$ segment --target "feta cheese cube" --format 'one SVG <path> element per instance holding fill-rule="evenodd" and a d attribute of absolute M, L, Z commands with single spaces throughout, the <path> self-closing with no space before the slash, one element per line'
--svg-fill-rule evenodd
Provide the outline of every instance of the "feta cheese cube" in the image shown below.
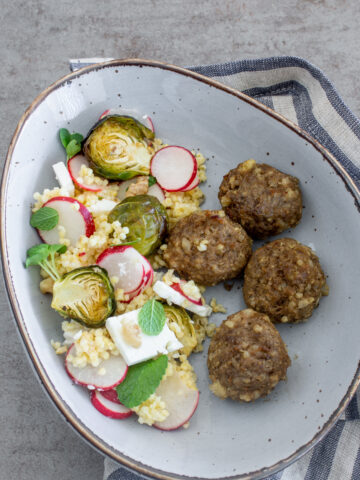
<path fill-rule="evenodd" d="M 75 188 L 73 182 L 69 173 L 64 163 L 65 162 L 59 162 L 57 163 L 52 165 L 53 171 L 54 169 L 55 176 L 61 188 L 65 190 L 69 193 L 70 196 L 74 195 L 75 192 Z"/>
<path fill-rule="evenodd" d="M 117 204 L 115 201 L 110 200 L 106 199 L 102 199 L 97 202 L 88 208 L 93 213 L 106 213 L 111 211 Z"/>
<path fill-rule="evenodd" d="M 130 366 L 148 360 L 155 357 L 160 354 L 167 354 L 182 348 L 183 344 L 177 340 L 175 335 L 166 324 L 160 334 L 155 336 L 150 336 L 141 331 L 140 326 L 139 336 L 140 346 L 133 346 L 129 344 L 124 337 L 123 326 L 127 324 L 138 325 L 138 316 L 140 309 L 117 316 L 109 317 L 106 321 L 106 327 L 113 341 L 126 362 Z"/>
<path fill-rule="evenodd" d="M 208 316 L 212 313 L 212 308 L 208 305 L 198 305 L 192 302 L 179 292 L 175 290 L 164 282 L 158 280 L 153 286 L 153 290 L 162 298 L 168 301 L 168 303 L 174 304 L 182 307 L 198 315 L 203 317 Z"/>

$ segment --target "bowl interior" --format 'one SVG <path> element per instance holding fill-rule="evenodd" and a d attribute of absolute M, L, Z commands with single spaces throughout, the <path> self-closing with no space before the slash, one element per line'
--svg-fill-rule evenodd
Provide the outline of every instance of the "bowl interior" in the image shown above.
<path fill-rule="evenodd" d="M 308 444 L 333 415 L 354 379 L 359 360 L 358 341 L 360 337 L 358 281 L 359 249 L 353 249 L 355 240 L 360 238 L 359 211 L 353 196 L 327 160 L 309 143 L 276 119 L 233 95 L 186 75 L 156 66 L 112 65 L 81 74 L 55 88 L 36 106 L 24 124 L 13 151 L 7 179 L 4 226 L 10 287 L 14 290 L 27 341 L 31 343 L 41 366 L 72 421 L 85 430 L 104 449 L 152 472 L 162 471 L 169 475 L 214 478 L 237 476 L 277 464 Z M 119 422 L 104 417 L 91 406 L 87 390 L 72 385 L 63 367 L 63 358 L 55 355 L 49 339 L 61 340 L 61 319 L 49 306 L 50 301 L 39 292 L 39 269 L 24 270 L 25 250 L 39 241 L 29 223 L 30 207 L 33 193 L 57 185 L 50 165 L 64 159 L 64 152 L 57 137 L 58 129 L 64 127 L 86 134 L 102 112 L 111 107 L 124 107 L 152 116 L 157 136 L 166 142 L 200 150 L 207 158 L 208 181 L 201 187 L 206 195 L 205 208 L 221 208 L 216 195 L 223 175 L 240 162 L 249 158 L 268 163 L 299 178 L 304 202 L 303 218 L 299 226 L 283 235 L 293 237 L 316 250 L 328 279 L 330 296 L 322 299 L 319 307 L 307 323 L 293 326 L 283 325 L 278 327 L 287 345 L 292 362 L 286 382 L 281 382 L 269 397 L 248 405 L 218 399 L 209 392 L 206 362 L 207 343 L 203 352 L 192 356 L 201 393 L 199 407 L 187 429 L 167 433 L 138 424 L 135 418 Z M 244 308 L 240 281 L 236 281 L 231 291 L 226 291 L 222 285 L 207 290 L 208 301 L 213 297 L 226 306 L 229 314 Z M 217 313 L 212 318 L 218 325 L 227 315 Z"/>

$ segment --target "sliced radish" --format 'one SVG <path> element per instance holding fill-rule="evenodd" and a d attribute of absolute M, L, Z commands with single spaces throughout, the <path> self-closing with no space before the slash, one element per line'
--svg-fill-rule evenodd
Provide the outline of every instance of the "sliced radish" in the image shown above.
<path fill-rule="evenodd" d="M 57 226 L 50 230 L 38 230 L 39 235 L 44 242 L 50 244 L 57 244 L 60 240 L 59 231 L 58 227 L 61 226 L 65 228 L 65 238 L 70 240 L 71 245 L 75 245 L 82 235 L 89 237 L 95 232 L 95 226 L 93 218 L 89 210 L 81 203 L 77 200 L 71 197 L 55 197 L 46 202 L 43 206 L 47 206 L 56 210 L 59 215 L 59 221 Z"/>
<path fill-rule="evenodd" d="M 200 316 L 207 317 L 212 313 L 212 308 L 208 305 L 204 305 L 195 303 L 184 295 L 184 294 L 163 282 L 157 280 L 153 286 L 154 292 L 162 298 L 174 304 L 182 307 Z"/>
<path fill-rule="evenodd" d="M 127 373 L 128 367 L 121 355 L 117 356 L 110 355 L 109 359 L 101 361 L 100 366 L 96 367 L 89 365 L 82 368 L 76 367 L 67 359 L 74 351 L 75 346 L 73 343 L 66 354 L 65 361 L 65 368 L 67 373 L 74 382 L 79 385 L 85 386 L 92 390 L 96 389 L 101 390 L 108 390 L 112 389 L 122 382 L 125 378 Z M 105 374 L 102 375 L 102 369 L 105 369 Z"/>
<path fill-rule="evenodd" d="M 112 108 L 106 110 L 100 115 L 99 120 L 100 120 L 106 116 L 111 115 L 121 115 L 130 116 L 142 123 L 153 132 L 155 131 L 153 123 L 151 118 L 147 115 L 141 115 L 137 112 L 133 110 L 129 109 L 119 108 Z"/>
<path fill-rule="evenodd" d="M 170 285 L 172 288 L 181 294 L 187 299 L 196 305 L 202 305 L 201 299 L 195 299 L 186 295 L 182 289 L 182 284 L 183 286 L 186 282 L 184 280 L 180 280 L 180 283 L 174 283 Z"/>
<path fill-rule="evenodd" d="M 120 404 L 122 403 L 119 401 L 117 393 L 115 389 L 110 389 L 112 390 L 106 390 L 101 392 L 103 397 L 104 397 L 112 402 Z"/>
<path fill-rule="evenodd" d="M 156 422 L 152 425 L 158 429 L 167 431 L 176 429 L 188 422 L 194 413 L 198 405 L 199 399 L 199 391 L 193 389 L 188 386 L 176 370 L 172 375 L 166 378 L 160 384 L 156 391 L 156 395 L 160 396 L 164 402 L 169 413 L 169 415 L 163 422 Z"/>
<path fill-rule="evenodd" d="M 127 418 L 133 414 L 132 410 L 129 409 L 119 402 L 114 402 L 108 399 L 104 394 L 97 390 L 92 391 L 90 396 L 91 402 L 96 409 L 105 416 L 115 419 L 122 419 Z"/>
<path fill-rule="evenodd" d="M 117 196 L 117 199 L 120 201 L 124 200 L 126 197 L 126 193 L 130 185 L 137 182 L 137 178 L 135 176 L 134 178 L 127 180 L 124 181 L 120 183 Z"/>
<path fill-rule="evenodd" d="M 81 169 L 83 165 L 89 169 L 89 163 L 85 156 L 81 155 L 82 154 L 78 154 L 68 160 L 67 166 L 68 170 L 73 182 L 80 188 L 84 190 L 96 192 L 100 192 L 103 188 L 98 185 L 88 185 L 82 181 L 80 174 Z"/>
<path fill-rule="evenodd" d="M 192 153 L 184 147 L 176 146 L 166 146 L 156 152 L 152 158 L 150 167 L 151 173 L 156 179 L 162 189 L 169 191 L 180 191 L 190 186 L 194 180 L 197 174 L 197 163 L 196 159 Z"/>
<path fill-rule="evenodd" d="M 164 204 L 165 200 L 165 195 L 161 187 L 156 183 L 150 187 L 149 188 L 147 194 L 156 197 L 160 202 L 160 203 Z"/>
<path fill-rule="evenodd" d="M 153 277 L 153 270 L 148 260 L 140 254 L 137 250 L 130 246 L 115 246 L 107 249 L 101 253 L 97 260 L 97 264 L 106 269 L 110 277 L 116 277 L 119 279 L 115 285 L 115 289 L 121 289 L 132 298 L 138 295 L 142 290 L 148 286 Z"/>
<path fill-rule="evenodd" d="M 192 190 L 198 186 L 200 182 L 198 175 L 197 174 L 191 184 L 187 187 L 181 190 L 182 191 L 184 192 Z"/>

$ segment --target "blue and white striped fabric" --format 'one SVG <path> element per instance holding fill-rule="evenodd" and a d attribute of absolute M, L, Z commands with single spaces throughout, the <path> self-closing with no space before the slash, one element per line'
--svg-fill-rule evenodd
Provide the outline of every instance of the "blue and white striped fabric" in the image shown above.
<path fill-rule="evenodd" d="M 342 164 L 360 188 L 360 122 L 344 103 L 331 83 L 321 71 L 303 59 L 295 57 L 274 57 L 255 60 L 244 60 L 223 64 L 189 67 L 194 71 L 210 77 L 255 98 L 300 126 L 331 152 Z M 271 476 L 266 480 L 360 480 L 360 394 L 359 390 L 348 406 L 345 412 L 327 436 L 299 460 L 284 470 Z M 104 480 L 138 480 L 144 477 L 129 471 L 109 459 L 105 459 Z M 70 61 L 72 70 L 108 59 L 80 59 Z"/>

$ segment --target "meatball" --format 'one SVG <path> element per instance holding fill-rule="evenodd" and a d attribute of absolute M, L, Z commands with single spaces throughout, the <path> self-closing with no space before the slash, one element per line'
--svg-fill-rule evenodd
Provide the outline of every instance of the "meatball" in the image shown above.
<path fill-rule="evenodd" d="M 291 363 L 286 347 L 279 333 L 271 322 L 267 315 L 257 312 L 251 309 L 247 309 L 229 316 L 218 328 L 210 343 L 208 354 L 208 367 L 210 379 L 213 383 L 209 386 L 213 393 L 221 398 L 229 397 L 234 400 L 250 402 L 266 395 L 274 388 L 279 381 L 286 379 L 286 372 Z"/>
<path fill-rule="evenodd" d="M 227 218 L 222 210 L 218 211 L 203 210 L 195 212 L 177 222 L 175 226 L 170 233 L 167 248 L 164 254 L 164 259 L 169 267 L 175 269 L 185 280 L 193 280 L 201 285 L 214 285 L 224 280 L 236 277 L 244 268 L 251 254 L 252 241 L 240 225 Z"/>
<path fill-rule="evenodd" d="M 318 258 L 310 248 L 290 238 L 281 238 L 265 245 L 254 252 L 245 270 L 243 292 L 244 298 L 247 306 L 257 311 L 267 314 L 273 322 L 300 322 L 310 317 L 314 309 L 318 304 L 321 296 L 327 294 L 327 288 L 325 276 L 320 265 Z"/>
<path fill-rule="evenodd" d="M 286 229 L 297 226 L 302 216 L 302 197 L 297 178 L 286 174 L 266 164 L 256 164 L 255 160 L 251 159 L 239 164 L 225 176 L 221 184 L 218 196 L 222 206 L 228 216 L 233 220 L 240 223 L 252 238 L 263 239 L 280 233 Z"/>

